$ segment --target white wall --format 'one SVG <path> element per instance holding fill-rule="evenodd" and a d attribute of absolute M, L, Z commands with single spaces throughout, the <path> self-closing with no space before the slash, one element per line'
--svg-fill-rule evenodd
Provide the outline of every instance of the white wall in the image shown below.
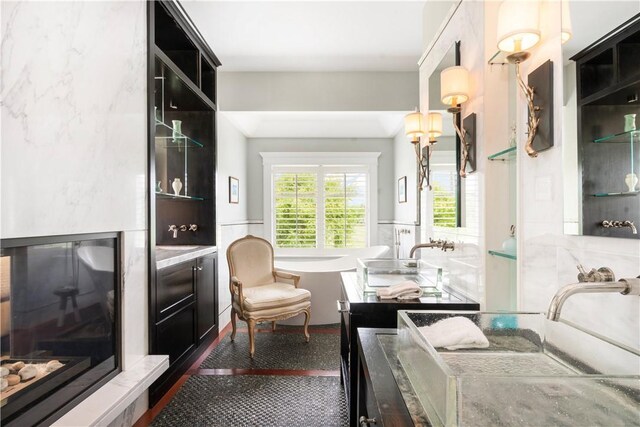
<path fill-rule="evenodd" d="M 146 181 L 147 155 L 146 106 L 146 5 L 144 1 L 124 2 L 2 2 L 1 106 L 1 236 L 6 238 L 99 232 L 124 231 L 122 244 L 123 302 L 123 365 L 124 371 L 148 353 Z M 138 408 L 146 409 L 144 396 Z"/>
<path fill-rule="evenodd" d="M 226 257 L 226 251 L 229 245 L 237 239 L 243 237 L 249 233 L 247 218 L 248 201 L 252 195 L 252 189 L 247 179 L 247 139 L 229 120 L 223 112 L 218 114 L 217 170 L 218 174 L 217 201 L 218 268 L 218 305 L 220 330 L 226 326 L 230 319 L 230 310 L 231 298 L 229 290 L 229 272 Z M 240 183 L 239 204 L 229 203 L 229 175 L 238 178 Z"/>
<path fill-rule="evenodd" d="M 219 72 L 218 94 L 218 102 L 222 110 L 227 111 L 411 111 L 417 106 L 418 82 L 416 72 L 223 72 Z"/>
<path fill-rule="evenodd" d="M 418 192 L 417 188 L 418 184 L 417 179 L 417 161 L 414 147 L 402 128 L 396 135 L 393 141 L 393 164 L 394 176 L 393 178 L 395 183 L 393 204 L 394 208 L 393 218 L 396 222 L 404 224 L 415 224 L 418 219 L 417 214 L 417 198 Z M 404 176 L 407 176 L 407 199 L 406 203 L 398 203 L 397 186 L 398 179 Z"/>
<path fill-rule="evenodd" d="M 343 139 L 313 139 L 309 138 L 301 139 L 248 138 L 248 152 L 247 165 L 248 175 L 247 184 L 250 189 L 250 198 L 248 202 L 248 218 L 252 220 L 263 221 L 263 170 L 261 152 L 381 152 L 378 162 L 378 221 L 390 220 L 394 218 L 394 201 L 395 194 L 394 175 L 394 158 L 393 154 L 394 146 L 393 139 L 380 138 L 376 139 L 361 139 L 357 138 Z"/>

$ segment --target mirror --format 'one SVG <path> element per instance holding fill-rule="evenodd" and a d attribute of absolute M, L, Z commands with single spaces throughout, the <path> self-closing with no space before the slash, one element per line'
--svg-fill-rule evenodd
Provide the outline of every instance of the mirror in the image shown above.
<path fill-rule="evenodd" d="M 463 210 L 462 199 L 464 181 L 458 172 L 460 168 L 460 143 L 453 124 L 453 115 L 446 110 L 449 106 L 442 103 L 440 98 L 441 90 L 441 80 L 440 75 L 441 71 L 451 66 L 460 65 L 460 42 L 456 42 L 449 49 L 439 64 L 429 78 L 429 113 L 438 113 L 442 115 L 442 135 L 435 138 L 429 148 L 430 185 L 431 190 L 428 197 L 432 198 L 433 214 L 433 227 L 442 227 L 453 228 L 463 226 L 462 215 Z M 423 150 L 427 150 L 426 146 Z"/>
<path fill-rule="evenodd" d="M 640 238 L 640 234 L 635 234 L 640 222 L 640 193 L 637 181 L 640 176 L 640 132 L 634 131 L 635 127 L 640 128 L 640 2 L 602 0 L 598 1 L 563 0 L 562 15 L 563 30 L 569 30 L 572 37 L 562 44 L 563 66 L 563 131 L 564 219 L 565 233 L 626 238 Z M 636 125 L 633 125 L 633 114 L 637 115 Z"/>

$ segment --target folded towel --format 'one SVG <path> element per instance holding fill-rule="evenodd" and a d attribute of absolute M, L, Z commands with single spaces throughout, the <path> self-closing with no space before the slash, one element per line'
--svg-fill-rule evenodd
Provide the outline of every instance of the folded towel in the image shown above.
<path fill-rule="evenodd" d="M 407 280 L 386 288 L 381 288 L 376 291 L 377 296 L 381 299 L 398 299 L 400 300 L 421 298 L 423 291 L 416 282 L 411 281 Z"/>
<path fill-rule="evenodd" d="M 451 350 L 470 348 L 485 348 L 489 347 L 489 342 L 486 337 L 478 327 L 471 320 L 466 317 L 457 316 L 441 320 L 429 326 L 424 326 L 418 328 L 423 335 L 433 347 Z"/>

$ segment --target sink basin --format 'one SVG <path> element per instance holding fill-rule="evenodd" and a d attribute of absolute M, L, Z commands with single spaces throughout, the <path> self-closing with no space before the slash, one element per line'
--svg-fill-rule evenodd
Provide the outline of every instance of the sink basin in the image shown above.
<path fill-rule="evenodd" d="M 198 248 L 200 246 L 194 245 L 196 246 L 180 245 L 177 245 L 173 246 L 156 246 L 157 249 L 167 250 L 176 251 L 185 251 L 194 250 Z"/>
<path fill-rule="evenodd" d="M 363 259 L 359 258 L 357 261 L 357 273 L 358 283 L 365 294 L 375 294 L 377 288 L 391 286 L 403 281 L 408 280 L 416 282 L 423 290 L 425 295 L 438 296 L 442 296 L 443 275 L 443 271 L 442 267 L 428 263 L 422 260 L 410 259 L 401 259 L 381 258 Z"/>
<path fill-rule="evenodd" d="M 566 322 L 551 322 L 541 313 L 436 312 L 398 311 L 398 357 L 418 397 L 434 426 L 539 426 L 544 425 L 563 426 L 592 425 L 615 426 L 640 425 L 638 406 L 640 402 L 640 353 L 634 350 L 587 332 Z M 418 328 L 452 316 L 464 316 L 471 319 L 482 331 L 490 342 L 489 348 L 454 350 L 433 347 Z"/>

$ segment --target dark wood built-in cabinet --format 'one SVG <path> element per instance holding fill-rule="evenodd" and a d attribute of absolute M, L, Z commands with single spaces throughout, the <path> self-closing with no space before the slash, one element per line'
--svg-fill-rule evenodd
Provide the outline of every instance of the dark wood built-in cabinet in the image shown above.
<path fill-rule="evenodd" d="M 640 131 L 625 130 L 625 114 L 636 114 L 637 125 L 640 129 L 640 14 L 621 27 L 571 58 L 576 64 L 578 140 L 582 195 L 582 231 L 584 235 L 605 236 L 640 239 L 640 234 L 633 234 L 632 227 L 603 227 L 603 221 L 632 221 L 637 228 L 640 224 L 640 192 L 637 185 L 635 190 L 630 191 L 625 181 L 626 175 L 634 173 L 640 178 Z"/>
<path fill-rule="evenodd" d="M 363 414 L 358 414 L 358 393 L 356 388 L 358 373 L 357 367 L 358 355 L 357 333 L 359 328 L 397 328 L 397 310 L 479 310 L 479 304 L 462 296 L 456 295 L 450 292 L 443 292 L 442 297 L 424 297 L 417 300 L 407 300 L 403 301 L 391 300 L 378 300 L 375 295 L 364 295 L 357 282 L 357 273 L 341 273 L 341 301 L 339 301 L 341 316 L 341 341 L 340 345 L 341 359 L 341 380 L 344 387 L 348 405 L 350 425 L 360 425 L 357 423 L 358 417 Z"/>
<path fill-rule="evenodd" d="M 149 294 L 150 354 L 169 354 L 170 368 L 150 387 L 150 404 L 154 404 L 184 372 L 218 334 L 217 292 L 216 213 L 216 69 L 221 64 L 178 2 L 170 1 L 150 1 L 148 5 L 148 44 L 149 208 L 149 268 L 150 290 Z M 195 249 L 171 250 L 171 247 L 187 245 Z M 178 180 L 182 188 L 176 193 L 172 184 Z M 167 262 L 172 257 L 180 257 L 181 262 Z M 161 266 L 158 245 L 163 247 Z"/>

